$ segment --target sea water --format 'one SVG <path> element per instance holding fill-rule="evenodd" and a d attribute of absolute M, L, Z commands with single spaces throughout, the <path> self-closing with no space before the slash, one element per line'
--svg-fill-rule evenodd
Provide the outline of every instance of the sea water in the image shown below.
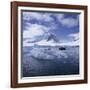
<path fill-rule="evenodd" d="M 47 46 L 35 46 L 31 47 L 23 47 L 22 50 L 22 58 L 21 60 L 22 64 L 21 62 L 22 66 L 21 64 L 22 68 L 22 77 L 28 77 L 43 76 L 48 76 L 63 75 L 74 75 L 79 74 L 79 46 L 66 46 L 62 47 L 65 49 L 60 49 L 62 48 L 58 46 L 54 47 L 50 46 L 45 47 Z"/>

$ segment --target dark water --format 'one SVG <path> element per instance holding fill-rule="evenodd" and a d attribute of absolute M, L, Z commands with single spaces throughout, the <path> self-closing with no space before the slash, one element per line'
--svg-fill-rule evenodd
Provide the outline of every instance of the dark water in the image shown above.
<path fill-rule="evenodd" d="M 60 50 L 59 47 L 54 47 L 56 48 L 50 47 L 27 47 L 23 48 L 22 66 L 22 77 L 27 77 L 42 76 L 48 76 L 52 75 L 50 76 L 57 75 L 66 75 L 79 74 L 79 47 L 65 47 L 65 50 Z"/>

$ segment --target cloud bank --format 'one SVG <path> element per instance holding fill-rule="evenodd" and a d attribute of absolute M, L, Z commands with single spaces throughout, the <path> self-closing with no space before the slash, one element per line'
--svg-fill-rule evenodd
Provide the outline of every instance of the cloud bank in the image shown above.
<path fill-rule="evenodd" d="M 25 29 L 23 29 L 23 39 L 24 39 L 23 43 L 27 43 L 29 40 L 29 42 L 32 41 L 36 41 L 34 40 L 38 38 L 36 37 L 41 37 L 41 36 L 43 37 L 46 33 L 51 32 L 54 30 L 56 30 L 58 27 L 58 30 L 60 30 L 60 26 L 63 27 L 69 28 L 73 28 L 79 25 L 79 21 L 78 16 L 79 18 L 78 14 L 77 17 L 71 17 L 67 14 L 63 13 L 55 13 L 39 12 L 30 12 L 26 11 L 22 13 L 22 17 L 23 15 L 22 19 L 25 24 L 25 26 L 23 23 L 23 27 L 25 27 Z M 74 39 L 77 39 L 79 35 L 77 34 L 78 35 L 74 34 L 69 34 L 69 38 L 70 37 Z"/>

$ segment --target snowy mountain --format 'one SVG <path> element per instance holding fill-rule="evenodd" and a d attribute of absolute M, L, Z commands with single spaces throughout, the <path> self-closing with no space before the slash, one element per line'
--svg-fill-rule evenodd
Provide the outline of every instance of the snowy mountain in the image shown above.
<path fill-rule="evenodd" d="M 52 41 L 54 43 L 58 43 L 59 41 L 56 36 L 55 34 L 48 34 L 47 38 L 47 42 L 50 41 Z"/>
<path fill-rule="evenodd" d="M 46 38 L 43 39 L 35 42 L 26 42 L 26 46 L 32 46 L 36 45 L 43 46 L 79 46 L 79 39 L 66 42 L 60 42 L 60 40 L 55 36 L 57 35 L 52 34 L 48 33 L 50 34 L 47 34 Z"/>

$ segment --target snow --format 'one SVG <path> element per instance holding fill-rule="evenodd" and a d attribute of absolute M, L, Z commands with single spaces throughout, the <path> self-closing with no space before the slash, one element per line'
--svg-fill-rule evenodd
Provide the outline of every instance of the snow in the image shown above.
<path fill-rule="evenodd" d="M 79 46 L 80 45 L 79 40 L 79 39 L 71 41 L 65 42 L 59 42 L 62 40 L 58 40 L 56 36 L 57 35 L 51 34 L 50 33 L 46 36 L 48 37 L 41 40 L 34 42 L 28 42 L 28 39 L 25 43 L 25 41 L 23 42 L 23 46 L 32 46 L 36 45 L 41 46 Z M 75 36 L 75 35 L 74 34 L 74 36 Z"/>
<path fill-rule="evenodd" d="M 43 46 L 41 45 L 46 46 L 79 46 L 80 45 L 79 40 L 75 41 L 67 42 L 64 43 L 60 42 L 62 43 L 57 43 L 52 40 L 47 42 L 46 40 L 40 40 L 42 41 L 31 43 L 26 43 L 25 46 L 32 46 L 36 45 Z"/>

